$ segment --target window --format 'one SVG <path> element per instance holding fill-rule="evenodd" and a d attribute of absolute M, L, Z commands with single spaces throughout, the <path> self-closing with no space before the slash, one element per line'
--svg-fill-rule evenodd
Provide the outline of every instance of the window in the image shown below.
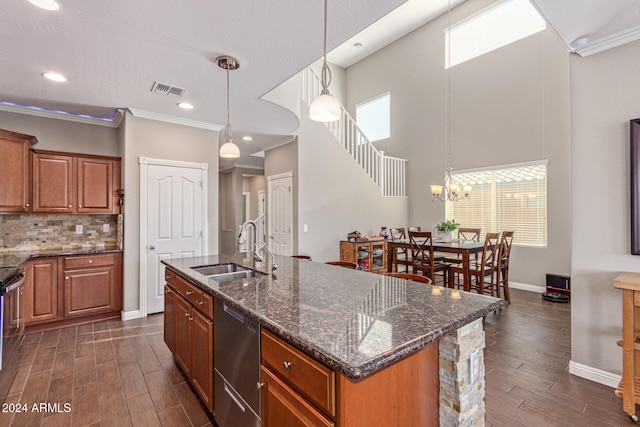
<path fill-rule="evenodd" d="M 455 202 L 446 202 L 447 218 L 454 219 L 465 227 L 482 227 L 483 237 L 486 232 L 515 231 L 514 244 L 520 246 L 547 247 L 547 226 L 546 207 L 547 203 L 546 186 L 546 174 L 547 160 L 543 161 L 494 167 L 490 169 L 481 169 L 453 172 L 452 177 L 456 183 L 472 185 L 471 199 Z"/>
<path fill-rule="evenodd" d="M 534 7 L 530 4 L 529 0 L 506 0 L 456 24 L 451 26 L 451 32 L 445 30 L 445 68 L 456 65 L 509 44 L 545 29 L 546 22 Z M 451 39 L 449 44 L 449 34 Z"/>
<path fill-rule="evenodd" d="M 386 139 L 390 137 L 390 93 L 386 93 L 356 105 L 356 123 L 370 142 Z"/>

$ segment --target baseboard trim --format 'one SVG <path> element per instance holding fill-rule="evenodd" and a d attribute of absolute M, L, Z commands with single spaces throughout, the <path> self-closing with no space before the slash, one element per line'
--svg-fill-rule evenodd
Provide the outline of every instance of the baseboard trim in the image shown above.
<path fill-rule="evenodd" d="M 139 310 L 134 310 L 132 311 L 127 311 L 129 312 L 122 311 L 121 314 L 121 320 L 124 321 L 135 319 L 143 317 L 141 311 Z"/>
<path fill-rule="evenodd" d="M 585 365 L 577 363 L 571 360 L 569 363 L 569 372 L 576 376 L 584 378 L 594 382 L 602 384 L 613 388 L 617 388 L 621 379 L 621 375 L 614 374 L 609 372 Z"/>
<path fill-rule="evenodd" d="M 517 282 L 509 281 L 509 288 L 517 289 L 522 290 L 539 293 L 542 293 L 546 291 L 546 288 L 544 287 L 522 283 Z"/>

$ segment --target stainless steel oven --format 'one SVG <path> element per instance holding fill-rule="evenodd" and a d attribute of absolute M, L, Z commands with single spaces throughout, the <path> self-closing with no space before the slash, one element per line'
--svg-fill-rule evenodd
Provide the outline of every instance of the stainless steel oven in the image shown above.
<path fill-rule="evenodd" d="M 0 323 L 0 331 L 1 335 L 0 344 L 0 371 L 5 369 L 16 355 L 19 345 L 24 333 L 23 285 L 25 281 L 25 276 L 24 272 L 18 272 L 1 283 L 0 292 L 0 306 L 1 310 Z"/>

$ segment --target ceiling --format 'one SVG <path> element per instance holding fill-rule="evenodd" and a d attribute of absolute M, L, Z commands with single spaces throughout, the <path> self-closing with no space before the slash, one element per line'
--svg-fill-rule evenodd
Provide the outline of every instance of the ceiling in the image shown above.
<path fill-rule="evenodd" d="M 322 56 L 323 4 L 321 0 L 276 0 L 266 1 L 232 0 L 147 1 L 115 0 L 106 1 L 60 0 L 61 10 L 51 12 L 37 8 L 26 0 L 13 0 L 3 5 L 3 13 L 0 17 L 0 101 L 99 117 L 110 117 L 116 109 L 127 108 L 140 115 L 219 130 L 226 122 L 226 72 L 215 65 L 215 57 L 230 54 L 240 61 L 240 69 L 230 72 L 231 118 L 234 140 L 245 155 L 282 142 L 283 136 L 296 132 L 298 121 L 294 114 L 259 98 Z M 329 62 L 347 67 L 445 12 L 449 0 L 328 0 L 328 34 Z M 566 45 L 581 55 L 587 55 L 637 38 L 640 30 L 640 0 L 532 0 Z M 187 90 L 182 98 L 150 92 L 155 81 Z M 48 70 L 66 74 L 67 83 L 50 82 L 40 75 Z M 176 105 L 181 100 L 195 105 L 193 110 L 181 110 Z M 253 141 L 240 141 L 243 135 L 253 135 Z M 15 107 L 0 104 L 0 109 L 11 110 Z M 452 0 L 452 7 L 465 0 Z"/>

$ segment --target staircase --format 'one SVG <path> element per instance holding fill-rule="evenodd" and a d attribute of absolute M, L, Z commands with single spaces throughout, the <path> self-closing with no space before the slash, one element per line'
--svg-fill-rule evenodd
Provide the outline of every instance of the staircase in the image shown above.
<path fill-rule="evenodd" d="M 376 184 L 384 197 L 406 197 L 406 168 L 407 160 L 394 157 L 385 156 L 383 151 L 379 151 L 367 138 L 343 106 L 341 105 L 342 116 L 338 122 L 324 123 L 336 139 Z M 308 106 L 321 93 L 322 87 L 320 77 L 311 67 L 307 67 L 302 73 L 302 96 L 304 101 Z"/>

